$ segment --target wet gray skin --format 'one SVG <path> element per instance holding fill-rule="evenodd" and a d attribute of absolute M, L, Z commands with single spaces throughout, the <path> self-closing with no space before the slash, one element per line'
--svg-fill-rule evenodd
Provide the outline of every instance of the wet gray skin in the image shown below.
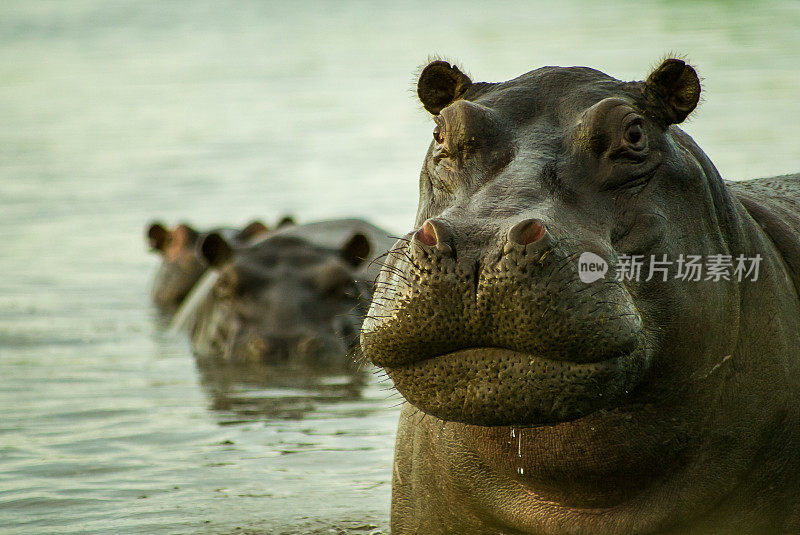
<path fill-rule="evenodd" d="M 800 180 L 797 175 L 727 185 L 695 142 L 676 126 L 694 110 L 702 90 L 694 69 L 680 60 L 668 59 L 643 82 L 622 82 L 589 67 L 544 67 L 503 83 L 474 83 L 455 66 L 435 60 L 420 75 L 417 93 L 436 124 L 420 177 L 420 199 L 415 229 L 396 244 L 379 279 L 360 340 L 367 359 L 384 368 L 406 401 L 397 433 L 392 510 L 393 533 L 592 533 L 800 533 L 800 428 L 798 424 L 800 325 L 797 285 L 800 281 Z M 617 281 L 615 275 L 623 254 L 676 261 L 681 254 L 762 257 L 758 279 L 686 281 L 673 277 Z M 577 258 L 590 251 L 609 263 L 608 276 L 591 283 L 581 282 Z"/>
<path fill-rule="evenodd" d="M 234 363 L 291 364 L 340 367 L 352 365 L 352 352 L 358 341 L 358 332 L 371 295 L 371 287 L 378 270 L 369 261 L 388 248 L 392 241 L 385 231 L 360 220 L 338 220 L 297 226 L 280 231 L 252 246 L 233 252 L 226 240 L 218 234 L 210 234 L 204 241 L 201 248 L 209 263 L 219 271 L 219 277 L 197 308 L 191 331 L 193 348 L 197 355 Z"/>
<path fill-rule="evenodd" d="M 254 221 L 240 229 L 232 228 L 218 228 L 205 232 L 199 232 L 184 222 L 170 229 L 159 222 L 150 223 L 145 236 L 151 249 L 161 256 L 161 262 L 154 278 L 151 294 L 152 301 L 164 314 L 171 314 L 177 309 L 208 268 L 208 264 L 197 246 L 209 233 L 215 232 L 225 237 L 234 248 L 243 247 L 267 235 L 269 228 L 261 221 Z M 291 218 L 282 218 L 281 224 L 291 224 Z"/>

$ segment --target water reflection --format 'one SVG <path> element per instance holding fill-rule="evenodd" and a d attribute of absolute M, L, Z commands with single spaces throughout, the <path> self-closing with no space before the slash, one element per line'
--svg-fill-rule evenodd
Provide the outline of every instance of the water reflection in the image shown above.
<path fill-rule="evenodd" d="M 367 381 L 367 371 L 357 368 L 353 362 L 341 367 L 321 368 L 297 365 L 286 365 L 244 364 L 225 362 L 218 359 L 205 359 L 197 358 L 197 366 L 200 376 L 200 385 L 210 401 L 209 409 L 219 414 L 220 424 L 227 425 L 263 419 L 301 419 L 308 414 L 317 411 L 320 404 L 327 404 L 358 401 L 362 398 L 362 391 Z"/>

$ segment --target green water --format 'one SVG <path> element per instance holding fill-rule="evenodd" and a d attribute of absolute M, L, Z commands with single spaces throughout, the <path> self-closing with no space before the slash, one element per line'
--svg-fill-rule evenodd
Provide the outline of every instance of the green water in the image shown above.
<path fill-rule="evenodd" d="M 399 233 L 409 230 L 416 207 L 417 175 L 433 127 L 411 92 L 415 70 L 434 52 L 457 60 L 476 80 L 501 81 L 542 65 L 590 65 L 622 79 L 641 79 L 669 50 L 687 54 L 704 78 L 704 103 L 686 126 L 727 178 L 745 178 L 800 171 L 800 2 L 746 2 L 500 2 L 472 5 L 461 2 L 373 2 L 27 1 L 0 2 L 0 516 L 1 533 L 387 533 L 396 400 L 373 378 L 358 392 L 331 377 L 326 384 L 257 385 L 242 378 L 202 374 L 182 338 L 161 331 L 147 302 L 147 288 L 157 260 L 146 253 L 142 233 L 149 219 L 188 220 L 201 227 L 293 213 L 300 220 L 359 215 Z"/>

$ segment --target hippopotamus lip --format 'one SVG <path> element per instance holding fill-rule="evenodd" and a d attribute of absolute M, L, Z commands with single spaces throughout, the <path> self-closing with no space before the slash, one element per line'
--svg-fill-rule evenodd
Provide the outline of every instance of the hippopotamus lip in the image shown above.
<path fill-rule="evenodd" d="M 638 385 L 647 367 L 649 353 L 643 345 L 632 352 L 597 362 L 580 362 L 548 359 L 531 354 L 497 347 L 472 347 L 392 367 L 385 368 L 397 388 L 411 404 L 441 419 L 483 426 L 527 426 L 562 422 L 576 419 L 598 410 L 614 406 Z"/>
<path fill-rule="evenodd" d="M 627 355 L 622 355 L 597 361 L 586 362 L 578 359 L 553 359 L 537 356 L 532 353 L 494 346 L 481 346 L 464 348 L 438 355 L 435 355 L 393 366 L 385 365 L 386 371 L 407 368 L 429 361 L 443 359 L 455 359 L 488 353 L 493 353 L 494 358 L 505 356 L 523 357 L 527 359 L 532 363 L 545 363 L 555 366 L 562 366 L 566 368 L 582 368 L 588 370 L 613 363 Z"/>

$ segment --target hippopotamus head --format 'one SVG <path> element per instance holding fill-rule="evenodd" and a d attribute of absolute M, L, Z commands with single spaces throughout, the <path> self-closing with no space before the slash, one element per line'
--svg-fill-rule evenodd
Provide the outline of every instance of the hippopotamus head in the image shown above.
<path fill-rule="evenodd" d="M 286 363 L 340 364 L 346 362 L 351 348 L 356 342 L 365 299 L 360 294 L 367 289 L 363 282 L 356 280 L 358 268 L 369 255 L 372 246 L 364 234 L 354 233 L 341 248 L 329 248 L 295 235 L 275 234 L 250 247 L 232 253 L 232 248 L 223 236 L 212 232 L 204 240 L 200 248 L 207 261 L 218 270 L 219 276 L 205 299 L 199 306 L 192 332 L 193 347 L 200 357 L 220 357 L 226 360 L 267 364 Z"/>
<path fill-rule="evenodd" d="M 397 388 L 412 404 L 443 419 L 483 425 L 529 425 L 570 420 L 629 401 L 652 369 L 692 365 L 684 351 L 711 344 L 720 358 L 730 352 L 728 330 L 717 319 L 735 311 L 737 297 L 727 283 L 691 285 L 676 279 L 620 280 L 614 276 L 629 255 L 676 259 L 682 254 L 701 251 L 707 254 L 727 252 L 714 199 L 725 194 L 720 184 L 708 181 L 704 169 L 712 165 L 677 126 L 696 107 L 701 91 L 696 71 L 679 59 L 668 59 L 643 82 L 622 82 L 591 68 L 542 68 L 505 83 L 474 83 L 456 67 L 436 60 L 422 71 L 417 88 L 421 101 L 434 118 L 433 138 L 422 167 L 416 229 L 398 244 L 380 281 L 361 339 L 366 354 L 375 364 L 385 367 Z M 605 278 L 584 282 L 578 268 L 581 256 L 609 266 Z M 713 304 L 711 315 L 693 305 L 700 296 Z"/>
<path fill-rule="evenodd" d="M 504 83 L 474 83 L 455 66 L 436 60 L 423 70 L 418 81 L 418 96 L 435 121 L 433 137 L 422 167 L 416 228 L 398 243 L 381 275 L 360 342 L 372 362 L 385 368 L 399 391 L 415 406 L 440 418 L 480 425 L 531 425 L 566 421 L 634 401 L 646 379 L 656 382 L 643 392 L 675 386 L 675 374 L 692 374 L 700 363 L 691 359 L 700 348 L 720 358 L 730 353 L 733 337 L 725 323 L 736 316 L 738 293 L 730 281 L 687 283 L 674 277 L 630 280 L 615 277 L 631 255 L 675 259 L 685 253 L 728 254 L 725 190 L 709 160 L 675 124 L 682 122 L 697 105 L 701 89 L 694 69 L 679 59 L 667 59 L 643 82 L 622 82 L 591 68 L 541 68 Z M 605 278 L 584 282 L 578 269 L 581 256 L 609 266 Z"/>
<path fill-rule="evenodd" d="M 152 298 L 155 304 L 165 310 L 175 310 L 207 269 L 208 265 L 197 246 L 208 232 L 201 233 L 185 223 L 179 224 L 170 230 L 158 221 L 148 225 L 147 238 L 150 248 L 161 256 L 162 261 L 154 279 L 152 291 Z M 214 231 L 223 234 L 236 246 L 241 246 L 266 234 L 269 230 L 265 224 L 256 220 L 240 229 L 228 228 L 215 229 Z"/>

